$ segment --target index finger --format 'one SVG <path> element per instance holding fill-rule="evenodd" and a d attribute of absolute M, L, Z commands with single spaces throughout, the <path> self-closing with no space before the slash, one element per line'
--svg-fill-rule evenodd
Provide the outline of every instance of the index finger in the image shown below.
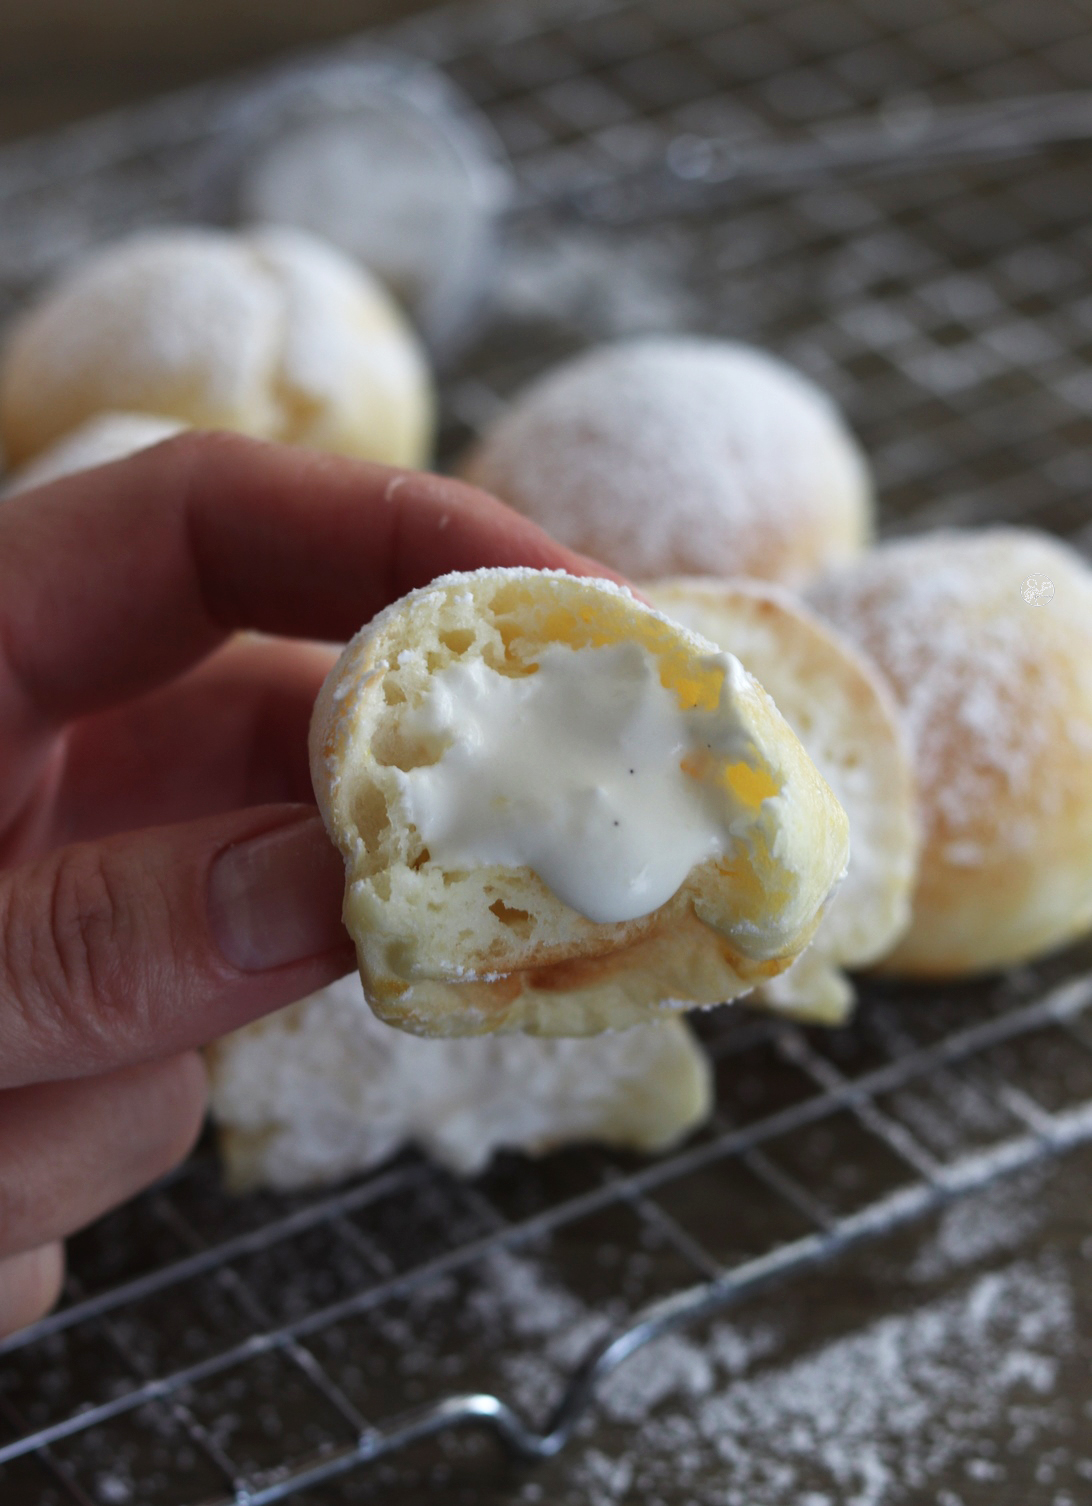
<path fill-rule="evenodd" d="M 588 574 L 612 573 L 556 543 L 538 527 L 479 490 L 453 480 L 219 434 L 186 434 L 125 460 L 12 497 L 0 507 L 0 765 L 14 731 L 54 727 L 152 688 L 206 655 L 232 630 L 246 628 L 299 637 L 344 641 L 387 602 L 447 571 L 516 564 Z"/>

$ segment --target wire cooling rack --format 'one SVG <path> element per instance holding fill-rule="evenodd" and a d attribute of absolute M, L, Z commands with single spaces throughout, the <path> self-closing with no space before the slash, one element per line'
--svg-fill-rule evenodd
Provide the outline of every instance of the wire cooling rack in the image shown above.
<path fill-rule="evenodd" d="M 827 1034 L 725 1008 L 698 1021 L 717 1068 L 719 1110 L 711 1124 L 675 1155 L 649 1160 L 579 1149 L 532 1162 L 504 1155 L 475 1183 L 459 1183 L 411 1154 L 331 1194 L 233 1199 L 221 1191 L 211 1145 L 158 1187 L 71 1241 L 71 1276 L 59 1311 L 0 1345 L 0 1495 L 6 1506 L 252 1505 L 283 1500 L 543 1500 L 534 1475 L 462 1494 L 446 1475 L 381 1475 L 384 1460 L 411 1444 L 470 1423 L 493 1430 L 518 1456 L 543 1460 L 588 1425 L 604 1383 L 641 1346 L 934 1213 L 956 1199 L 1092 1139 L 1092 943 L 996 980 L 932 989 L 866 982 L 856 1023 Z M 1029 521 L 1092 547 L 1092 228 L 1092 15 L 1074 0 L 914 0 L 539 0 L 430 12 L 383 39 L 444 70 L 487 116 L 513 160 L 518 187 L 487 318 L 444 382 L 444 453 L 450 456 L 516 386 L 554 360 L 598 338 L 688 328 L 762 342 L 809 372 L 841 401 L 876 465 L 885 532 L 994 519 Z M 0 319 L 58 265 L 95 240 L 184 215 L 243 93 L 261 78 L 212 85 L 0 152 Z M 560 1322 L 568 1337 L 545 1371 L 538 1350 Z"/>

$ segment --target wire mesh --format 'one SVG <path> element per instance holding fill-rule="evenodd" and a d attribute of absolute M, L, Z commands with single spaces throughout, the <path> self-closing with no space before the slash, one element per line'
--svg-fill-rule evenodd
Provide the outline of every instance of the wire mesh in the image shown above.
<path fill-rule="evenodd" d="M 718 1073 L 717 1117 L 680 1152 L 653 1161 L 580 1148 L 533 1162 L 503 1155 L 474 1183 L 460 1183 L 411 1154 L 331 1194 L 233 1199 L 221 1191 L 209 1144 L 172 1177 L 72 1241 L 70 1280 L 59 1311 L 0 1345 L 0 1494 L 6 1503 L 267 1503 L 284 1499 L 468 1421 L 494 1430 L 519 1455 L 546 1458 L 565 1443 L 611 1372 L 642 1345 L 926 1217 L 955 1199 L 1092 1139 L 1092 944 L 997 980 L 938 989 L 866 982 L 856 1023 L 829 1034 L 724 1009 L 699 1021 Z M 1092 275 L 1086 207 L 1092 182 L 1092 37 L 1087 6 L 1066 0 L 899 3 L 894 0 L 641 0 L 525 2 L 427 13 L 384 38 L 444 69 L 489 118 L 513 159 L 519 186 L 487 319 L 444 383 L 443 453 L 449 457 L 515 387 L 553 361 L 599 338 L 683 328 L 753 340 L 784 355 L 825 385 L 845 409 L 876 465 L 884 532 L 997 518 L 1035 522 L 1090 550 Z M 0 319 L 73 252 L 125 229 L 179 218 L 247 80 L 203 88 L 0 153 Z M 546 1378 L 536 1369 L 549 1327 L 547 1306 L 567 1333 Z"/>

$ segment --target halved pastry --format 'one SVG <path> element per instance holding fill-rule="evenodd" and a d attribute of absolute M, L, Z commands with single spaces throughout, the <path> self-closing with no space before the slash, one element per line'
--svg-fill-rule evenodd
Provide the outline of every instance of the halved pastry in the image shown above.
<path fill-rule="evenodd" d="M 517 1031 L 546 1035 L 592 1034 L 662 1016 L 665 1008 L 708 1004 L 738 996 L 785 971 L 809 942 L 849 856 L 846 814 L 767 694 L 733 657 L 609 583 L 526 569 L 497 569 L 447 576 L 393 604 L 353 639 L 325 681 L 310 731 L 312 777 L 325 824 L 347 862 L 345 921 L 355 941 L 366 995 L 380 1018 L 418 1034 L 454 1035 Z"/>

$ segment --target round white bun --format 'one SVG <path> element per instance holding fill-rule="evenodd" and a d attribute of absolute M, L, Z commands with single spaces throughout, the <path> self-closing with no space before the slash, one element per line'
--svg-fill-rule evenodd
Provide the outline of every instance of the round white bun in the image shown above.
<path fill-rule="evenodd" d="M 645 587 L 647 596 L 664 612 L 733 653 L 768 692 L 843 807 L 849 819 L 851 855 L 847 874 L 824 914 L 811 945 L 788 970 L 760 988 L 761 998 L 773 1008 L 833 1025 L 845 1018 L 854 1000 L 853 986 L 842 969 L 860 968 L 883 956 L 909 924 L 918 846 L 916 791 L 896 701 L 880 674 L 852 644 L 779 587 L 759 582 L 680 578 Z"/>
<path fill-rule="evenodd" d="M 385 1025 L 367 1007 L 358 976 L 353 975 L 300 1002 L 252 1024 L 210 1047 L 211 1104 L 229 1183 L 238 1189 L 264 1185 L 283 1190 L 330 1182 L 373 1167 L 410 1143 L 460 1175 L 476 1175 L 501 1148 L 540 1154 L 570 1143 L 591 1141 L 644 1152 L 663 1151 L 676 1143 L 707 1118 L 713 1098 L 709 1060 L 683 1021 L 672 1018 L 580 1040 L 546 1039 L 517 1035 L 425 1041 Z"/>
<path fill-rule="evenodd" d="M 422 465 L 429 456 L 433 404 L 427 367 L 419 343 L 383 286 L 348 257 L 301 231 L 268 227 L 239 235 L 205 228 L 179 228 L 146 233 L 107 247 L 69 272 L 16 323 L 0 361 L 0 437 L 10 463 L 20 464 L 99 413 L 123 411 L 151 414 L 201 428 L 222 428 L 396 465 Z"/>
<path fill-rule="evenodd" d="M 1079 935 L 1092 926 L 1092 570 L 1072 549 L 1043 533 L 998 527 L 982 531 L 945 531 L 885 544 L 852 567 L 816 584 L 810 595 L 815 606 L 868 653 L 889 680 L 901 709 L 919 791 L 923 846 L 911 925 L 886 963 L 885 970 L 934 976 L 974 973 L 1024 961 Z"/>
<path fill-rule="evenodd" d="M 183 431 L 188 425 L 176 420 L 145 413 L 107 412 L 89 419 L 75 430 L 53 443 L 8 478 L 0 495 L 10 495 L 36 487 L 68 475 L 119 460 Z"/>
<path fill-rule="evenodd" d="M 486 431 L 463 465 L 463 476 L 530 517 L 560 541 L 640 580 L 690 574 L 760 577 L 795 584 L 858 553 L 872 532 L 872 489 L 865 457 L 831 401 L 814 384 L 784 362 L 744 344 L 693 337 L 655 337 L 598 347 L 551 370 L 524 390 Z"/>

